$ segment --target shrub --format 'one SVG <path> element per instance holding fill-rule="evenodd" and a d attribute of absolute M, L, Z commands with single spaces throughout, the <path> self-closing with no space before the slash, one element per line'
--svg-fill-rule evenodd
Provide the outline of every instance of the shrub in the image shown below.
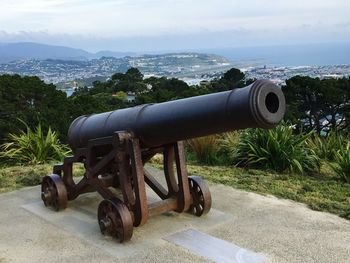
<path fill-rule="evenodd" d="M 221 135 L 219 141 L 220 151 L 219 149 L 220 156 L 221 161 L 226 165 L 230 165 L 234 164 L 234 160 L 237 154 L 237 150 L 240 138 L 240 134 L 237 130 L 233 132 L 228 132 Z"/>
<path fill-rule="evenodd" d="M 152 157 L 149 161 L 150 163 L 159 165 L 163 165 L 164 159 L 162 154 L 156 154 L 156 155 Z"/>
<path fill-rule="evenodd" d="M 218 158 L 219 144 L 219 140 L 217 135 L 212 135 L 210 136 L 195 138 L 187 141 L 187 143 L 194 154 L 196 158 L 196 160 L 200 163 L 210 165 L 216 164 L 219 162 Z"/>
<path fill-rule="evenodd" d="M 341 147 L 338 151 L 336 151 L 334 155 L 334 159 L 335 163 L 331 163 L 330 165 L 334 172 L 338 174 L 344 181 L 350 183 L 350 142 L 348 142 L 345 146 Z"/>
<path fill-rule="evenodd" d="M 248 129 L 242 132 L 238 146 L 236 158 L 237 164 L 251 166 L 258 168 L 271 169 L 280 172 L 286 171 L 302 173 L 316 171 L 320 166 L 319 159 L 313 149 L 308 145 L 311 137 L 311 133 L 294 135 L 292 127 L 285 124 L 281 124 L 272 130 L 254 129 Z"/>
<path fill-rule="evenodd" d="M 61 160 L 70 152 L 67 146 L 60 144 L 57 133 L 52 131 L 50 127 L 45 135 L 40 124 L 39 124 L 34 131 L 30 128 L 23 122 L 26 127 L 26 132 L 22 131 L 18 134 L 9 134 L 8 139 L 10 141 L 0 146 L 1 150 L 0 156 L 7 159 L 23 164 L 23 163 L 38 164 L 47 162 L 53 160 Z"/>
<path fill-rule="evenodd" d="M 344 141 L 345 143 L 347 139 L 342 135 L 338 133 L 331 132 L 325 137 L 321 137 L 315 134 L 315 135 L 311 142 L 311 145 L 315 151 L 319 158 L 326 160 L 333 161 L 337 150 L 344 146 Z"/>

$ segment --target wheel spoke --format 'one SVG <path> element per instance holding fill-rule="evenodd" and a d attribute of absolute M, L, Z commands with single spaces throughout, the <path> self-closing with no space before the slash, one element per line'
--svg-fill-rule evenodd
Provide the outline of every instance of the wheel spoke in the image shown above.
<path fill-rule="evenodd" d="M 198 216 L 200 216 L 206 213 L 210 210 L 211 204 L 211 199 L 210 192 L 208 187 L 202 179 L 198 176 L 190 176 L 189 179 L 190 192 L 192 197 L 193 202 L 189 210 L 189 212 L 190 212 Z"/>
<path fill-rule="evenodd" d="M 65 186 L 60 176 L 56 174 L 52 174 L 52 175 L 44 177 L 42 183 L 42 192 L 44 193 L 43 197 L 43 201 L 45 205 L 50 206 L 57 211 L 66 207 L 68 199 L 67 195 L 67 191 Z"/>
<path fill-rule="evenodd" d="M 105 213 L 109 219 L 112 225 L 108 229 L 108 231 L 100 231 L 104 234 L 112 236 L 117 239 L 121 242 L 126 241 L 130 239 L 132 235 L 133 223 L 130 213 L 128 209 L 120 200 L 116 199 L 106 199 L 101 202 L 98 209 L 98 218 L 99 222 Z M 101 229 L 101 224 L 100 227 Z"/>

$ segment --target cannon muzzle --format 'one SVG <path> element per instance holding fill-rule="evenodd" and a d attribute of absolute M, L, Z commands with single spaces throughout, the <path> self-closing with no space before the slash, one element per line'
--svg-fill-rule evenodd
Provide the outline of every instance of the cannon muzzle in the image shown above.
<path fill-rule="evenodd" d="M 73 151 L 86 146 L 89 140 L 113 135 L 117 131 L 131 131 L 140 139 L 141 147 L 146 148 L 155 147 L 187 139 L 246 128 L 273 128 L 281 121 L 285 112 L 285 99 L 281 89 L 268 80 L 259 80 L 248 86 L 228 91 L 154 104 L 148 104 L 125 109 L 79 117 L 72 122 L 68 133 L 69 143 Z"/>

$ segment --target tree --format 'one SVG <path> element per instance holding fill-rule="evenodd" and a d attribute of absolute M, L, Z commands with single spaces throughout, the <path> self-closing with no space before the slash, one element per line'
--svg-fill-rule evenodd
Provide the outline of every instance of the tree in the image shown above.
<path fill-rule="evenodd" d="M 287 102 L 287 111 L 286 118 L 297 124 L 299 129 L 310 130 L 314 129 L 319 135 L 323 132 L 327 132 L 331 130 L 338 131 L 346 129 L 350 124 L 350 79 L 346 78 L 338 79 L 325 79 L 321 80 L 318 78 L 296 76 L 286 81 L 286 84 L 283 88 Z"/>
<path fill-rule="evenodd" d="M 174 78 L 169 79 L 165 77 L 158 78 L 152 77 L 143 81 L 143 82 L 151 88 L 143 93 L 136 95 L 136 104 L 153 103 L 158 102 L 156 103 L 177 99 L 198 95 L 196 91 L 193 87 L 189 87 L 187 83 L 181 80 Z"/>
<path fill-rule="evenodd" d="M 69 97 L 70 105 L 71 105 L 70 109 L 71 115 L 70 122 L 77 117 L 88 114 L 99 113 L 116 110 L 116 109 L 125 108 L 127 104 L 126 96 L 121 97 L 121 93 L 118 95 L 114 95 L 111 93 L 99 93 L 93 95 L 88 93 L 86 94 L 82 94 L 76 95 Z"/>
<path fill-rule="evenodd" d="M 238 69 L 234 68 L 231 68 L 231 69 L 224 73 L 224 74 L 221 78 L 211 81 L 211 82 L 208 88 L 211 92 L 218 92 L 230 90 L 237 88 L 241 88 L 246 86 L 254 82 L 254 80 L 245 78 L 245 74 Z"/>
<path fill-rule="evenodd" d="M 143 82 L 143 74 L 136 68 L 129 68 L 126 72 L 125 74 L 121 73 L 115 73 L 111 78 L 113 84 L 109 86 L 114 86 L 113 91 L 117 92 L 120 91 L 127 92 L 131 92 L 137 94 L 144 92 L 147 88 L 145 84 Z"/>
<path fill-rule="evenodd" d="M 69 115 L 69 106 L 66 93 L 55 89 L 57 88 L 54 85 L 45 83 L 37 77 L 22 77 L 18 75 L 2 75 L 0 78 L 0 140 L 4 140 L 4 139 L 8 133 L 15 133 L 19 132 L 20 123 L 18 119 L 20 119 L 27 123 L 30 128 L 34 129 L 40 122 L 45 132 L 50 126 L 55 130 L 59 132 L 60 137 L 64 139 L 70 122 Z"/>
<path fill-rule="evenodd" d="M 237 83 L 245 79 L 245 74 L 238 69 L 234 68 L 231 68 L 231 69 L 224 73 L 223 78 L 222 76 L 221 80 L 233 83 Z"/>

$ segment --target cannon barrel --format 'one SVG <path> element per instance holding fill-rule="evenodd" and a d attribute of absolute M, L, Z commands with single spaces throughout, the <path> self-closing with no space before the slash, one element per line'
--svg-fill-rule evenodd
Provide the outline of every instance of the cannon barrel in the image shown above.
<path fill-rule="evenodd" d="M 88 141 L 92 139 L 110 136 L 117 131 L 132 131 L 140 141 L 143 148 L 155 147 L 182 140 L 218 133 L 247 128 L 274 128 L 283 117 L 285 110 L 285 99 L 281 89 L 268 80 L 259 80 L 248 86 L 228 91 L 193 97 L 155 104 L 149 104 L 97 114 L 81 116 L 73 121 L 68 132 L 69 143 L 73 151 L 87 146 Z"/>

